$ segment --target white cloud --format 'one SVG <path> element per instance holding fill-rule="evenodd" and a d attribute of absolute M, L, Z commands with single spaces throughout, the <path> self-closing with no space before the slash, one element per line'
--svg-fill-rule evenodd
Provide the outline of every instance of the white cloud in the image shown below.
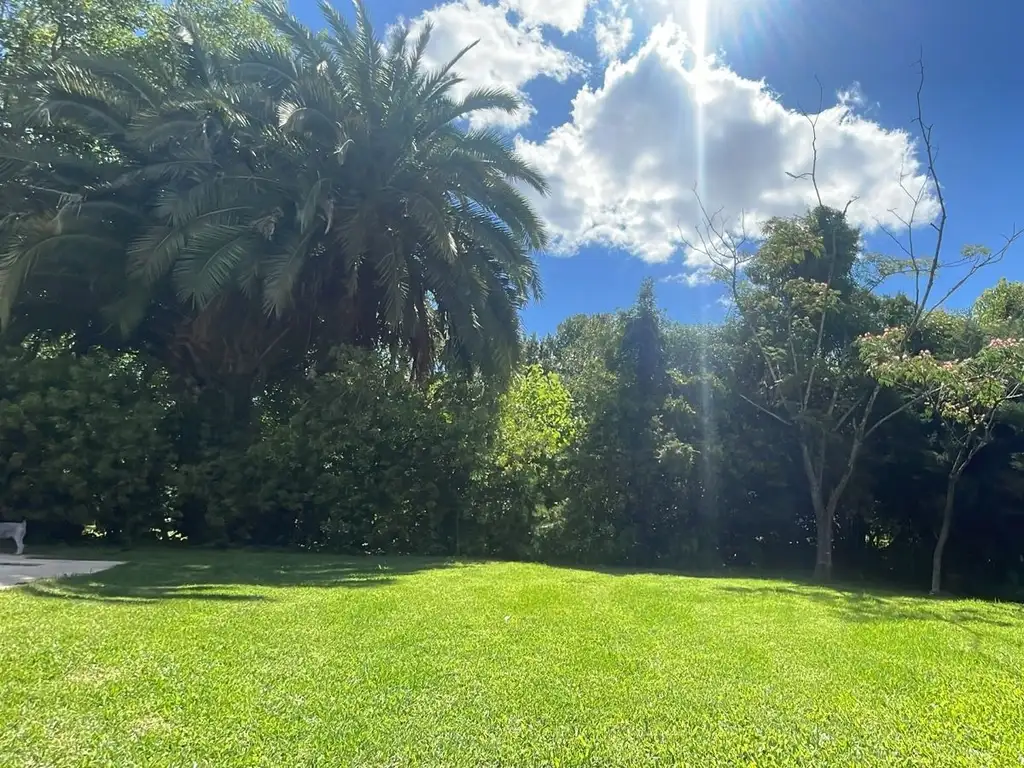
<path fill-rule="evenodd" d="M 843 106 L 847 106 L 853 108 L 861 108 L 865 106 L 866 101 L 859 82 L 855 81 L 849 87 L 840 90 L 836 96 L 837 103 Z"/>
<path fill-rule="evenodd" d="M 526 26 L 540 26 L 545 25 L 554 27 L 566 33 L 578 30 L 583 23 L 588 6 L 592 4 L 593 0 L 502 0 L 502 6 L 515 12 L 519 15 Z"/>
<path fill-rule="evenodd" d="M 633 34 L 633 21 L 627 13 L 626 0 L 612 0 L 607 9 L 599 10 L 596 15 L 595 28 L 595 40 L 600 56 L 606 60 L 618 58 L 627 48 L 632 40 Z"/>
<path fill-rule="evenodd" d="M 652 262 L 665 261 L 677 252 L 680 239 L 692 240 L 701 217 L 692 188 L 699 182 L 706 207 L 754 225 L 771 216 L 800 213 L 815 201 L 812 185 L 786 176 L 811 169 L 811 129 L 806 117 L 785 107 L 763 82 L 747 80 L 712 58 L 698 65 L 683 30 L 672 21 L 658 25 L 634 57 L 609 64 L 600 87 L 584 87 L 575 97 L 570 121 L 556 128 L 542 144 L 519 140 L 520 150 L 551 179 L 552 196 L 537 203 L 550 224 L 559 250 L 569 252 L 587 243 L 622 248 Z M 891 208 L 906 216 L 908 199 L 900 185 L 901 169 L 908 187 L 916 190 L 924 181 L 911 138 L 905 131 L 886 129 L 854 112 L 857 91 L 853 89 L 817 116 L 818 180 L 824 203 L 842 207 L 853 197 L 859 198 L 848 208 L 851 222 L 871 230 L 877 223 L 897 224 Z M 701 267 L 699 259 L 689 253 L 690 266 Z"/>
<path fill-rule="evenodd" d="M 412 32 L 414 36 L 427 20 L 435 25 L 427 52 L 428 63 L 435 66 L 448 61 L 467 45 L 480 41 L 457 65 L 456 72 L 467 81 L 459 87 L 464 91 L 470 88 L 500 86 L 516 90 L 524 99 L 523 86 L 537 77 L 545 76 L 561 81 L 584 69 L 582 62 L 544 39 L 541 29 L 523 22 L 517 25 L 510 23 L 507 9 L 473 0 L 458 0 L 435 7 L 414 20 Z M 516 115 L 480 114 L 473 119 L 474 126 L 498 124 L 511 129 L 525 125 L 536 110 L 528 103 Z"/>
<path fill-rule="evenodd" d="M 667 276 L 661 279 L 660 282 L 667 283 L 677 283 L 692 288 L 711 284 L 713 281 L 711 271 L 706 269 L 699 269 L 692 271 L 679 273 Z"/>

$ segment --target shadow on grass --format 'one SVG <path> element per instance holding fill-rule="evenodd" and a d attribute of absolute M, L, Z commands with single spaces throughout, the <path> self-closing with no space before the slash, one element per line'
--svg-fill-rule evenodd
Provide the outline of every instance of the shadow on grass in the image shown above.
<path fill-rule="evenodd" d="M 358 559 L 287 553 L 224 551 L 226 552 L 126 553 L 121 556 L 128 561 L 108 570 L 53 581 L 33 582 L 19 587 L 22 592 L 41 598 L 135 604 L 174 600 L 220 601 L 241 603 L 269 601 L 275 599 L 265 589 L 286 587 L 359 589 L 383 587 L 393 583 L 401 576 L 454 565 L 451 561 L 414 558 Z M 245 591 L 246 586 L 260 591 Z"/>
<path fill-rule="evenodd" d="M 1024 604 L 1016 601 L 982 600 L 988 605 L 982 610 L 966 602 L 971 598 L 950 596 L 931 596 L 926 593 L 866 584 L 841 584 L 825 585 L 779 573 L 700 571 L 687 572 L 669 569 L 626 566 L 605 566 L 560 564 L 553 567 L 580 570 L 613 576 L 658 575 L 705 579 L 717 581 L 716 589 L 727 593 L 752 596 L 786 596 L 804 599 L 830 607 L 844 620 L 852 622 L 919 621 L 937 621 L 952 624 L 969 631 L 971 625 L 1005 628 L 1024 627 Z M 728 582 L 739 579 L 755 582 L 742 585 Z"/>
<path fill-rule="evenodd" d="M 1024 626 L 1024 612 L 1018 604 L 992 603 L 984 610 L 962 604 L 963 600 L 939 597 L 910 596 L 893 593 L 859 591 L 825 586 L 783 585 L 766 583 L 762 585 L 722 585 L 717 588 L 724 592 L 750 596 L 790 596 L 808 600 L 826 606 L 836 612 L 843 620 L 855 622 L 930 621 L 944 622 L 969 630 L 972 625 L 1007 628 Z"/>

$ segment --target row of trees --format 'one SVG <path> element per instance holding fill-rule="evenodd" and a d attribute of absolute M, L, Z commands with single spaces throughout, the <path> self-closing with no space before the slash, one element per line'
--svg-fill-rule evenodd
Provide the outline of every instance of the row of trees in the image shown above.
<path fill-rule="evenodd" d="M 708 214 L 696 243 L 730 296 L 734 311 L 721 327 L 684 326 L 665 320 L 649 284 L 626 313 L 569 318 L 550 338 L 523 340 L 518 311 L 540 288 L 533 256 L 547 236 L 522 190 L 547 186 L 501 133 L 467 127 L 479 110 L 516 110 L 516 96 L 497 89 L 459 92 L 458 58 L 435 71 L 423 65 L 430 29 L 413 39 L 401 25 L 380 41 L 359 2 L 352 23 L 324 3 L 324 32 L 312 33 L 279 6 L 195 0 L 166 7 L 138 0 L 115 11 L 86 4 L 21 0 L 0 17 L 0 200 L 0 322 L 4 326 L 0 394 L 0 503 L 52 537 L 181 538 L 193 543 L 283 545 L 351 552 L 457 553 L 680 568 L 814 569 L 820 579 L 831 579 L 834 559 L 846 573 L 917 582 L 929 571 L 934 592 L 948 570 L 967 588 L 991 592 L 1015 588 L 1024 576 L 1017 399 L 1024 394 L 1024 286 L 1000 282 L 967 313 L 945 311 L 947 300 L 969 277 L 1002 258 L 1017 234 L 995 251 L 974 247 L 944 259 L 945 204 L 936 178 L 930 131 L 918 112 L 928 181 L 910 200 L 938 199 L 933 248 L 925 255 L 894 235 L 900 259 L 869 257 L 843 211 L 819 204 L 805 216 L 771 221 L 754 233 Z M 910 289 L 895 296 L 878 290 L 894 274 Z M 817 190 L 816 164 L 801 178 Z"/>
<path fill-rule="evenodd" d="M 813 545 L 816 577 L 831 580 L 834 550 L 843 552 L 846 570 L 898 580 L 918 580 L 930 569 L 930 591 L 941 591 L 945 551 L 955 528 L 961 534 L 955 556 L 959 578 L 973 579 L 975 588 L 1019 585 L 1024 565 L 1021 465 L 1024 383 L 1024 284 L 1002 281 L 982 294 L 969 312 L 929 309 L 916 318 L 915 305 L 904 296 L 878 296 L 845 272 L 826 267 L 849 292 L 828 297 L 825 284 L 798 275 L 823 266 L 822 231 L 836 213 L 819 210 L 802 219 L 772 222 L 764 239 L 748 258 L 742 284 L 735 280 L 737 309 L 723 327 L 672 325 L 654 311 L 648 285 L 630 314 L 573 318 L 534 350 L 537 360 L 563 377 L 585 426 L 572 463 L 578 466 L 566 504 L 583 560 L 785 569 L 804 561 Z M 613 520 L 587 544 L 581 534 L 610 513 Z M 852 248 L 860 239 L 841 222 Z"/>
<path fill-rule="evenodd" d="M 255 423 L 243 436 L 226 443 L 195 392 L 179 388 L 160 362 L 136 353 L 76 352 L 72 344 L 29 339 L 6 352 L 0 398 L 0 460 L 4 506 L 31 518 L 36 535 L 74 541 L 86 533 L 126 544 L 157 538 L 226 545 L 290 546 L 342 552 L 448 554 L 533 558 L 557 562 L 712 570 L 800 571 L 820 558 L 819 521 L 797 430 L 765 409 L 760 382 L 743 372 L 756 351 L 738 317 L 725 326 L 690 326 L 671 323 L 656 309 L 650 284 L 629 312 L 569 318 L 552 337 L 530 341 L 506 388 L 444 372 L 418 382 L 378 351 L 337 352 L 316 376 L 263 391 L 254 403 Z M 959 589 L 1004 594 L 1020 587 L 1024 571 L 1024 476 L 1018 457 L 1024 450 L 1024 412 L 1014 407 L 1024 380 L 1019 344 L 1004 329 L 1024 320 L 1024 285 L 1003 282 L 983 294 L 970 314 L 934 313 L 922 327 L 921 352 L 895 354 L 903 332 L 883 327 L 889 300 L 877 302 L 879 332 L 867 332 L 856 341 L 863 398 L 884 380 L 879 409 L 885 421 L 864 441 L 832 523 L 831 540 L 842 574 L 918 585 L 949 571 Z M 851 432 L 840 432 L 826 455 L 825 477 L 846 473 Z"/>

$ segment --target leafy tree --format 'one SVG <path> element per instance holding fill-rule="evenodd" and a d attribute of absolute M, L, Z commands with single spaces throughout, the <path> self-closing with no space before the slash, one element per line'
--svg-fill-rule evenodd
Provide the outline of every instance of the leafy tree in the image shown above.
<path fill-rule="evenodd" d="M 990 335 L 1005 337 L 1024 336 L 1024 282 L 1008 282 L 1005 278 L 1001 278 L 996 285 L 982 292 L 973 305 L 972 314 L 979 325 Z"/>
<path fill-rule="evenodd" d="M 616 381 L 612 362 L 621 341 L 624 319 L 621 313 L 616 314 L 576 315 L 568 318 L 561 323 L 553 336 L 543 341 L 538 350 L 538 359 L 545 368 L 558 373 L 569 389 L 577 417 L 589 420 L 602 405 Z"/>
<path fill-rule="evenodd" d="M 621 328 L 614 336 L 615 348 L 604 362 L 605 371 L 594 371 L 583 355 L 573 355 L 596 379 L 583 390 L 586 404 L 591 408 L 571 472 L 571 485 L 579 490 L 568 500 L 564 525 L 565 541 L 561 556 L 645 564 L 694 555 L 698 544 L 685 528 L 692 510 L 685 508 L 685 484 L 693 465 L 694 447 L 683 440 L 694 412 L 681 396 L 682 378 L 667 366 L 663 320 L 654 303 L 653 286 L 649 281 L 642 287 L 635 306 L 615 324 L 603 320 L 596 328 L 573 322 L 565 330 L 592 348 L 609 347 L 599 334 L 577 332 Z"/>
<path fill-rule="evenodd" d="M 577 438 L 577 421 L 573 414 L 572 399 L 556 373 L 547 372 L 534 363 L 515 372 L 508 388 L 499 398 L 491 448 L 477 474 L 478 495 L 473 502 L 478 511 L 472 517 L 478 531 L 478 545 L 484 553 L 524 557 L 543 549 L 545 540 L 554 535 L 550 530 L 559 524 L 558 512 L 569 490 L 566 486 L 570 448 Z"/>
<path fill-rule="evenodd" d="M 183 465 L 176 481 L 180 504 L 198 498 L 207 515 L 201 539 L 229 544 L 275 545 L 354 553 L 445 554 L 457 551 L 458 519 L 467 517 L 468 481 L 481 446 L 472 444 L 467 419 L 452 420 L 441 391 L 417 387 L 375 353 L 351 349 L 336 351 L 325 370 L 292 391 L 281 418 L 268 413 L 252 442 L 227 449 L 215 440 L 198 460 Z"/>
<path fill-rule="evenodd" d="M 693 447 L 679 439 L 693 411 L 680 394 L 681 378 L 668 369 L 662 318 L 655 304 L 653 282 L 648 279 L 641 288 L 636 303 L 627 316 L 614 366 L 619 382 L 617 424 L 619 442 L 626 455 L 629 491 L 625 514 L 633 529 L 632 535 L 645 558 L 657 553 L 666 537 L 666 513 L 676 512 L 679 496 L 673 486 L 686 477 L 694 457 Z"/>
<path fill-rule="evenodd" d="M 941 525 L 932 560 L 931 591 L 936 595 L 941 588 L 943 554 L 951 532 L 957 487 L 965 470 L 978 453 L 992 441 L 994 422 L 999 411 L 1008 403 L 1024 396 L 1024 339 L 991 338 L 979 349 L 963 357 L 939 357 L 926 349 L 915 354 L 906 354 L 905 330 L 898 328 L 890 328 L 879 335 L 866 335 L 860 342 L 861 353 L 873 375 L 885 386 L 906 388 L 924 407 L 926 416 L 935 420 L 939 430 L 939 452 L 948 471 Z M 980 299 L 976 314 L 991 324 L 997 315 L 1006 323 L 1009 313 L 995 309 L 1008 306 L 1007 298 L 1019 291 L 1004 282 Z M 945 330 L 964 336 L 969 320 L 932 315 L 930 326 L 948 319 Z"/>
<path fill-rule="evenodd" d="M 9 85 L 11 73 L 32 67 L 46 61 L 53 61 L 73 53 L 126 53 L 145 45 L 145 38 L 135 32 L 140 29 L 150 29 L 159 11 L 159 5 L 145 0 L 133 0 L 121 3 L 97 3 L 84 0 L 9 0 L 0 9 L 0 77 Z"/>
<path fill-rule="evenodd" d="M 707 252 L 715 259 L 719 276 L 730 289 L 737 315 L 731 331 L 736 344 L 747 351 L 739 361 L 741 379 L 755 386 L 743 399 L 793 432 L 816 520 L 816 575 L 823 580 L 831 577 L 833 529 L 837 508 L 851 479 L 864 441 L 881 422 L 871 420 L 878 393 L 865 394 L 862 373 L 851 342 L 871 327 L 877 307 L 869 293 L 857 284 L 851 271 L 860 248 L 859 234 L 847 225 L 844 212 L 820 207 L 805 217 L 772 220 L 765 225 L 763 238 L 752 251 L 723 233 Z"/>
<path fill-rule="evenodd" d="M 882 384 L 870 382 L 854 343 L 858 337 L 887 325 L 904 326 L 903 343 L 913 343 L 923 322 L 981 268 L 999 261 L 1021 234 L 1017 230 L 995 251 L 979 246 L 964 247 L 958 260 L 946 261 L 943 249 L 948 211 L 936 171 L 932 127 L 924 122 L 920 94 L 925 75 L 922 64 L 917 116 L 926 163 L 923 185 L 915 192 L 905 188 L 911 207 L 906 242 L 889 233 L 902 252 L 901 258 L 861 257 L 860 235 L 846 223 L 846 213 L 853 199 L 841 211 L 824 205 L 817 177 L 816 119 L 809 117 L 813 151 L 811 171 L 793 177 L 811 181 L 818 204 L 807 216 L 767 221 L 759 238 L 708 213 L 698 199 L 705 220 L 693 249 L 710 260 L 733 301 L 737 341 L 748 350 L 742 378 L 754 385 L 748 402 L 792 431 L 798 448 L 816 521 L 815 575 L 819 580 L 831 579 L 834 530 L 838 510 L 869 438 L 889 421 L 904 411 L 910 404 L 888 396 Z M 931 254 L 917 251 L 913 234 L 922 203 L 931 194 L 939 210 L 930 223 L 934 233 Z M 913 295 L 882 299 L 873 292 L 886 278 L 899 274 L 912 277 Z M 944 294 L 936 290 L 938 275 L 949 267 L 961 272 Z"/>
<path fill-rule="evenodd" d="M 809 531 L 813 532 L 813 514 L 808 518 L 805 492 L 800 493 L 801 469 L 792 459 L 792 437 L 786 428 L 742 399 L 749 389 L 741 363 L 745 356 L 743 345 L 736 346 L 733 329 L 727 326 L 694 326 L 670 324 L 666 329 L 666 349 L 671 367 L 679 371 L 685 381 L 681 392 L 695 412 L 685 439 L 697 448 L 696 465 L 686 485 L 687 504 L 700 513 L 691 525 L 701 544 L 701 566 L 707 569 L 722 565 L 763 569 L 785 569 L 805 556 Z"/>

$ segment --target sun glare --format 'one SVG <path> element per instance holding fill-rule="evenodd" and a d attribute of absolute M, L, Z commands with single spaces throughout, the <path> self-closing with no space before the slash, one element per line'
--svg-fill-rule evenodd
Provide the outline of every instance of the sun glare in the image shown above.
<path fill-rule="evenodd" d="M 706 52 L 708 25 L 708 0 L 691 0 L 688 4 L 688 20 L 692 37 L 691 41 L 696 59 L 696 67 L 702 66 Z"/>
<path fill-rule="evenodd" d="M 703 198 L 705 177 L 704 138 L 705 130 L 704 99 L 705 95 L 702 90 L 708 71 L 708 63 L 706 54 L 708 21 L 708 0 L 690 0 L 689 5 L 689 23 L 694 62 L 691 72 L 694 84 L 694 101 L 695 105 L 694 120 L 695 151 L 697 175 L 696 183 L 698 192 Z"/>

